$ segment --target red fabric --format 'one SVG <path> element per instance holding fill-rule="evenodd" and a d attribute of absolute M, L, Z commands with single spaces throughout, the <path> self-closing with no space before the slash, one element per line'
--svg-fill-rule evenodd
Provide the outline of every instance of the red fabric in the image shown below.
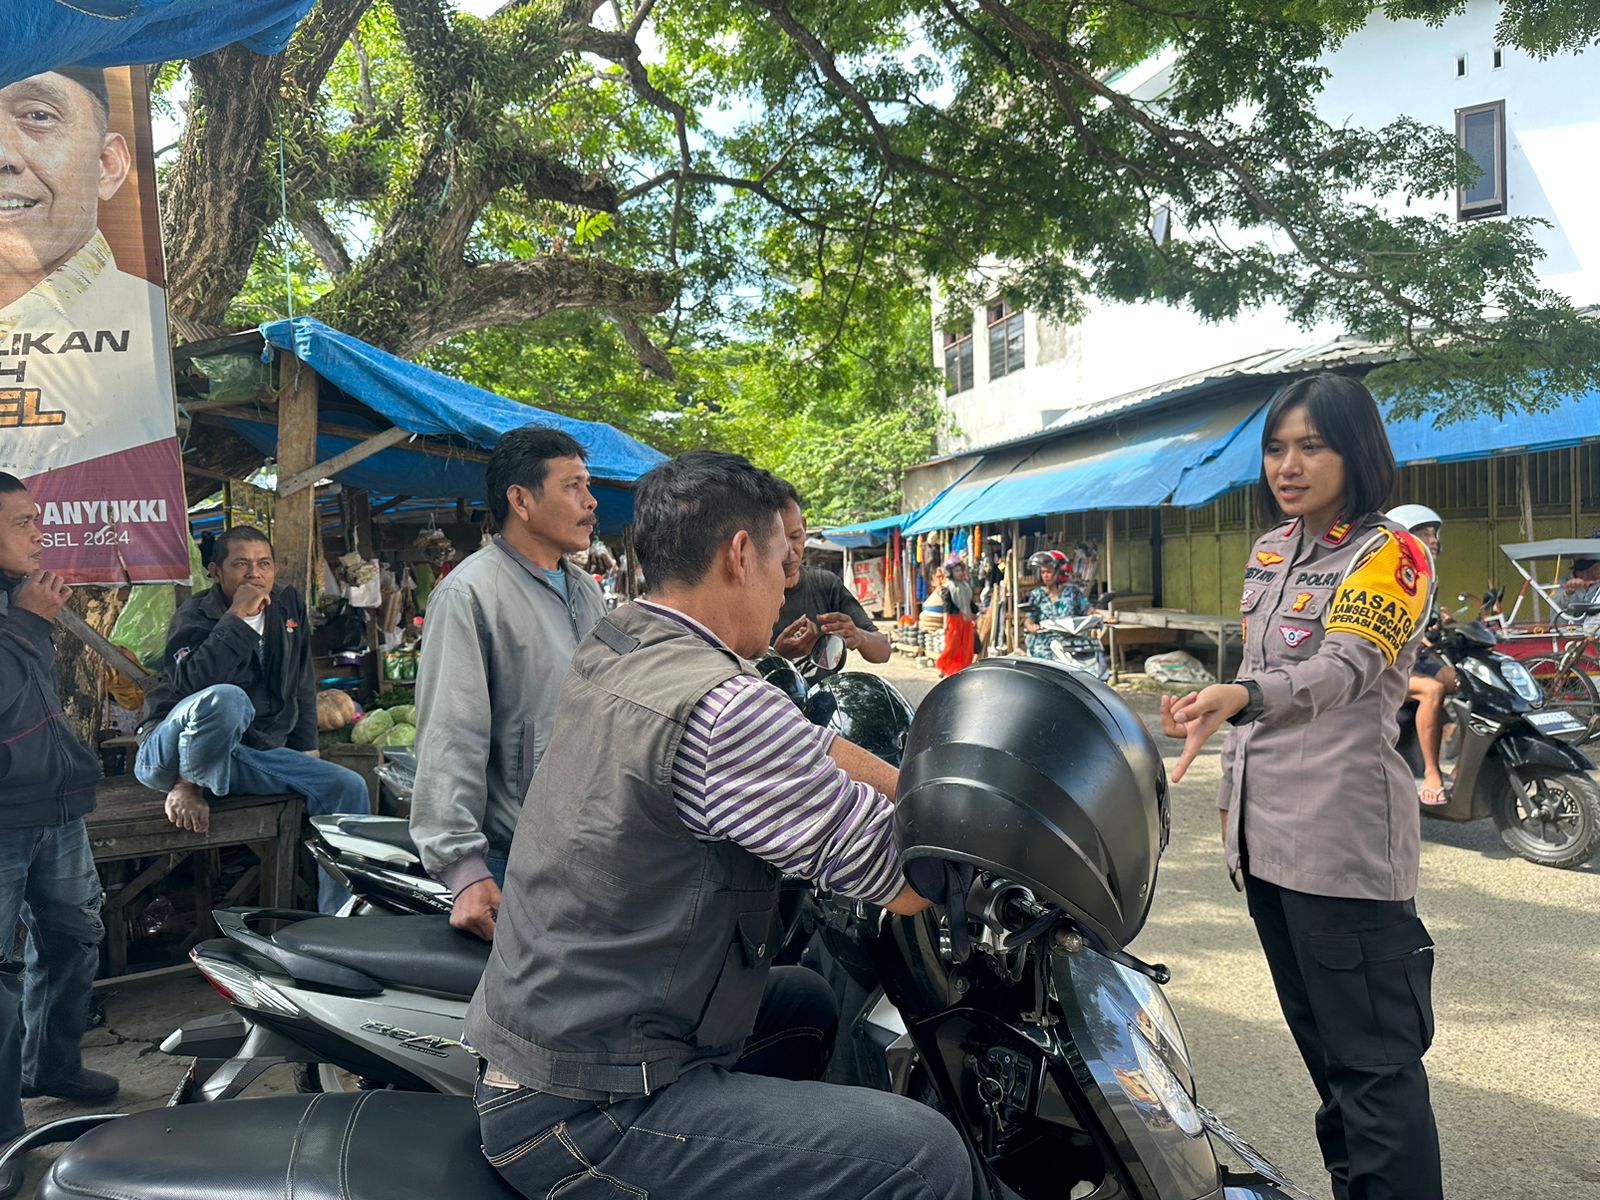
<path fill-rule="evenodd" d="M 974 662 L 975 633 L 974 622 L 962 614 L 947 614 L 945 621 L 945 647 L 935 663 L 942 677 L 952 675 Z"/>

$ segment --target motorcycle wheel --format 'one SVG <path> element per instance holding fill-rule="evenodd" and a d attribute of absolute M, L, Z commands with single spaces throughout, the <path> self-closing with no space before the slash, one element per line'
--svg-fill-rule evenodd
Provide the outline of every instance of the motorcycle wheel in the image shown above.
<path fill-rule="evenodd" d="M 1586 726 L 1579 732 L 1557 735 L 1561 740 L 1574 744 L 1583 743 L 1600 732 L 1600 690 L 1584 669 L 1582 660 L 1563 671 L 1559 671 L 1559 661 L 1553 658 L 1541 657 L 1527 660 L 1524 665 L 1544 690 L 1547 706 L 1564 710 Z"/>
<path fill-rule="evenodd" d="M 301 1063 L 294 1066 L 296 1092 L 304 1094 L 326 1093 L 330 1094 L 351 1093 L 367 1090 L 359 1076 L 326 1063 Z"/>
<path fill-rule="evenodd" d="M 1574 771 L 1532 766 L 1514 770 L 1537 808 L 1530 813 L 1512 785 L 1500 790 L 1492 805 L 1494 819 L 1505 846 L 1531 863 L 1558 868 L 1572 868 L 1588 861 L 1600 847 L 1600 788 L 1586 775 Z"/>

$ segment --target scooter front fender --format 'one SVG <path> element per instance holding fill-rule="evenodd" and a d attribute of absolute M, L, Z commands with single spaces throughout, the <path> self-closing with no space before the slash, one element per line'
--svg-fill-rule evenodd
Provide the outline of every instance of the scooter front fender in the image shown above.
<path fill-rule="evenodd" d="M 1518 733 L 1505 736 L 1493 748 L 1509 767 L 1535 766 L 1586 773 L 1594 769 L 1591 761 L 1577 749 L 1564 743 L 1531 734 Z"/>
<path fill-rule="evenodd" d="M 1221 1193 L 1223 1200 L 1299 1200 L 1307 1194 L 1303 1192 L 1290 1193 L 1252 1173 L 1241 1174 L 1223 1170 L 1224 1187 Z"/>

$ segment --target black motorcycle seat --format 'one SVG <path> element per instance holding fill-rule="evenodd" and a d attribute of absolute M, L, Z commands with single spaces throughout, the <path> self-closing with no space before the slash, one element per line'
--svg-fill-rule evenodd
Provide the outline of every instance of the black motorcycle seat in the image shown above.
<path fill-rule="evenodd" d="M 469 999 L 484 971 L 491 944 L 451 928 L 448 916 L 375 914 L 355 917 L 317 917 L 295 923 L 273 933 L 272 940 L 286 949 L 343 965 L 384 984 Z"/>
<path fill-rule="evenodd" d="M 37 1194 L 40 1200 L 398 1200 L 521 1200 L 481 1155 L 478 1119 L 470 1098 L 420 1093 L 375 1091 L 250 1099 L 149 1110 L 111 1121 L 78 1138 L 52 1165 Z"/>
<path fill-rule="evenodd" d="M 409 829 L 409 821 L 404 818 L 383 818 L 365 817 L 357 821 L 340 822 L 339 827 L 345 834 L 366 838 L 392 848 L 400 849 L 416 855 L 418 851 Z"/>

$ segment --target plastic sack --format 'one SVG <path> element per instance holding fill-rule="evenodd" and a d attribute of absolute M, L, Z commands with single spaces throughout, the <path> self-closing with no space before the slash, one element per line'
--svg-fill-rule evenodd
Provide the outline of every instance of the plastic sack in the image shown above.
<path fill-rule="evenodd" d="M 1213 673 L 1191 654 L 1182 650 L 1149 656 L 1144 663 L 1144 670 L 1147 677 L 1165 683 L 1206 685 L 1213 682 Z"/>
<path fill-rule="evenodd" d="M 146 584 L 131 587 L 129 596 L 108 638 L 112 643 L 130 650 L 145 667 L 158 670 L 165 647 L 168 629 L 176 610 L 175 592 L 171 584 Z M 191 586 L 196 594 L 211 586 L 211 581 L 200 558 L 198 546 L 191 537 L 189 544 Z"/>

